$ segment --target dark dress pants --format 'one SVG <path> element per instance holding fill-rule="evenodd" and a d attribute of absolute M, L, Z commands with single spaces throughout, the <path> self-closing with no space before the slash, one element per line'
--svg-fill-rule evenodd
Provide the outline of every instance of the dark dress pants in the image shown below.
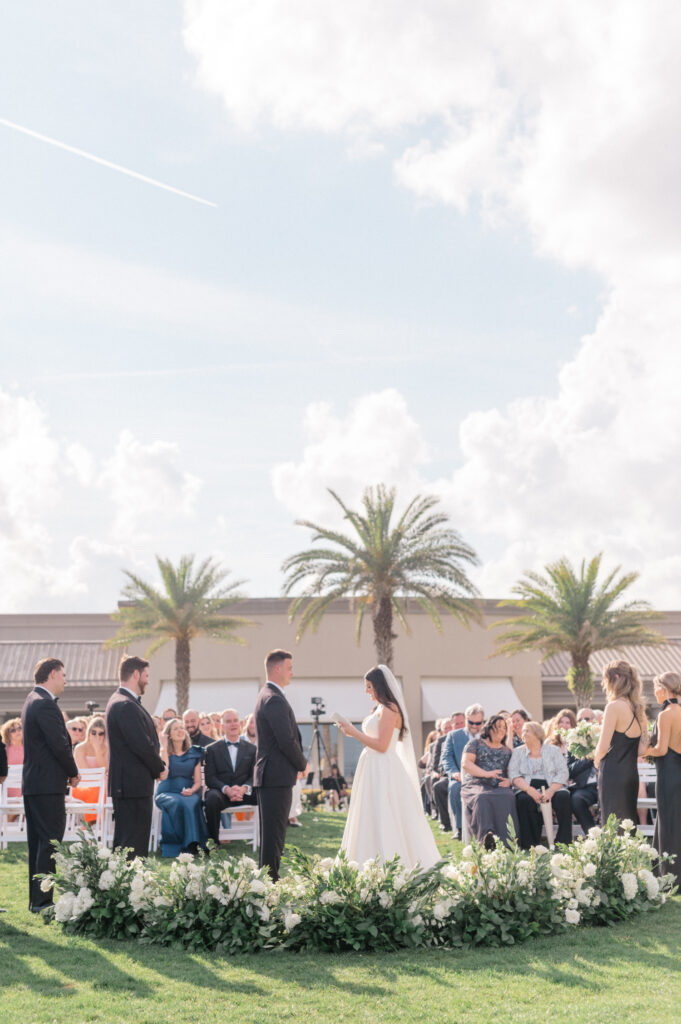
<path fill-rule="evenodd" d="M 24 795 L 24 805 L 26 820 L 28 847 L 29 894 L 29 910 L 36 912 L 53 903 L 52 892 L 42 892 L 40 888 L 40 880 L 35 878 L 35 874 L 53 873 L 55 869 L 53 840 L 62 841 L 66 824 L 65 802 L 63 794 L 52 794 Z"/>
<path fill-rule="evenodd" d="M 245 796 L 242 801 L 233 801 L 221 791 L 216 789 L 208 789 L 205 796 L 204 807 L 209 839 L 213 840 L 215 844 L 219 846 L 220 815 L 223 810 L 229 807 L 247 805 L 252 806 L 257 803 L 255 792 Z"/>
<path fill-rule="evenodd" d="M 293 787 L 261 787 L 256 790 L 259 810 L 260 832 L 260 867 L 267 866 L 274 882 L 279 879 L 279 867 L 285 843 L 286 831 L 291 807 Z"/>
<path fill-rule="evenodd" d="M 596 783 L 591 783 L 575 789 L 571 793 L 571 806 L 572 812 L 583 831 L 585 835 L 594 824 L 594 819 L 592 814 L 590 808 L 598 802 L 598 789 Z"/>
<path fill-rule="evenodd" d="M 449 810 L 449 789 L 450 783 L 448 778 L 444 777 L 435 782 L 433 788 L 437 813 L 442 828 L 446 831 L 451 831 L 451 822 Z"/>
<path fill-rule="evenodd" d="M 113 849 L 131 848 L 132 852 L 127 854 L 129 861 L 135 857 L 144 857 L 148 856 L 153 808 L 153 796 L 130 798 L 112 797 L 114 824 Z"/>
<path fill-rule="evenodd" d="M 543 820 L 539 806 L 529 794 L 519 791 L 516 795 L 516 802 L 519 825 L 519 845 L 523 850 L 540 844 Z M 565 789 L 557 791 L 553 796 L 551 802 L 552 808 L 556 816 L 558 827 L 555 839 L 557 843 L 568 844 L 572 842 L 572 812 L 569 792 Z M 537 789 L 547 786 L 546 780 L 531 780 L 530 785 Z"/>

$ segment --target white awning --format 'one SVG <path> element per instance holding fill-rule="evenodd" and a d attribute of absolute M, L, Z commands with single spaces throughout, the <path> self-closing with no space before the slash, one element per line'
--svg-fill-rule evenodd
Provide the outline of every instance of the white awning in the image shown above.
<path fill-rule="evenodd" d="M 212 680 L 192 680 L 190 684 L 188 707 L 195 709 L 200 713 L 220 712 L 227 708 L 235 708 L 243 719 L 254 708 L 260 686 L 259 679 L 222 681 Z M 177 707 L 175 680 L 166 680 L 162 683 L 154 714 L 159 715 L 167 707 Z"/>
<path fill-rule="evenodd" d="M 422 721 L 429 722 L 442 717 L 449 717 L 454 711 L 464 711 L 466 707 L 474 703 L 481 704 L 487 717 L 501 710 L 511 711 L 523 706 L 509 677 L 488 677 L 468 678 L 458 677 L 444 678 L 422 678 L 421 694 L 422 700 Z"/>
<path fill-rule="evenodd" d="M 326 707 L 326 714 L 320 718 L 321 722 L 328 722 L 332 713 L 336 710 L 352 721 L 361 721 L 371 712 L 373 705 L 364 691 L 364 683 L 361 678 L 353 677 L 312 680 L 295 676 L 285 693 L 299 722 L 311 722 L 311 697 L 321 697 Z M 200 712 L 220 711 L 233 706 L 243 718 L 254 708 L 259 690 L 262 684 L 262 680 L 241 680 L 219 681 L 191 680 L 188 706 Z M 176 690 L 174 680 L 162 682 L 154 713 L 159 715 L 165 707 L 176 707 Z"/>

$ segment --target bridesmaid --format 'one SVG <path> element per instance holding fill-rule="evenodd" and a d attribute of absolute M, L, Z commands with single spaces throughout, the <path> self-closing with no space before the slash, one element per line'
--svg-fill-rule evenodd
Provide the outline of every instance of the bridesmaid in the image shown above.
<path fill-rule="evenodd" d="M 658 809 L 653 843 L 660 854 L 667 853 L 676 855 L 676 861 L 664 869 L 676 874 L 677 882 L 681 882 L 681 707 L 679 703 L 681 696 L 681 675 L 673 672 L 667 672 L 653 679 L 655 696 L 662 708 L 653 731 L 652 746 L 647 751 L 647 756 L 655 757 L 657 773 L 656 793 Z"/>
<path fill-rule="evenodd" d="M 614 813 L 620 820 L 629 819 L 634 823 L 637 819 L 637 800 L 639 783 L 637 761 L 639 754 L 645 751 L 648 739 L 645 709 L 642 699 L 642 683 L 636 668 L 624 660 L 612 662 L 603 669 L 602 687 L 606 695 L 607 701 L 600 738 L 594 754 L 594 764 L 598 771 L 598 789 L 602 824 L 606 823 L 609 816 Z"/>

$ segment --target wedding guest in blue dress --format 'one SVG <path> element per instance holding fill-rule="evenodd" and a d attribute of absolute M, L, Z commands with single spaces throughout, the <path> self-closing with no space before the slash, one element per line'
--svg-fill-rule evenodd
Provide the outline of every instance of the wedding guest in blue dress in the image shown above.
<path fill-rule="evenodd" d="M 203 757 L 203 749 L 190 745 L 189 736 L 181 720 L 173 719 L 166 724 L 161 735 L 161 755 L 167 767 L 157 787 L 155 799 L 156 804 L 162 811 L 161 849 L 163 857 L 175 857 L 181 852 L 197 853 L 199 847 L 206 849 L 207 829 L 201 806 L 201 764 Z"/>

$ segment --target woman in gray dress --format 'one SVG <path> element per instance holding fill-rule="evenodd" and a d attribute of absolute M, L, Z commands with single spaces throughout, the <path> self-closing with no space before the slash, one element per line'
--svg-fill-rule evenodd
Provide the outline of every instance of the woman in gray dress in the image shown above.
<path fill-rule="evenodd" d="M 518 827 L 515 799 L 507 773 L 511 752 L 505 743 L 507 723 L 502 715 L 494 715 L 486 722 L 478 736 L 468 742 L 463 751 L 461 800 L 468 830 L 479 841 L 489 848 L 494 848 L 496 836 L 504 843 L 508 843 L 508 819 L 510 815 L 517 833 Z"/>

